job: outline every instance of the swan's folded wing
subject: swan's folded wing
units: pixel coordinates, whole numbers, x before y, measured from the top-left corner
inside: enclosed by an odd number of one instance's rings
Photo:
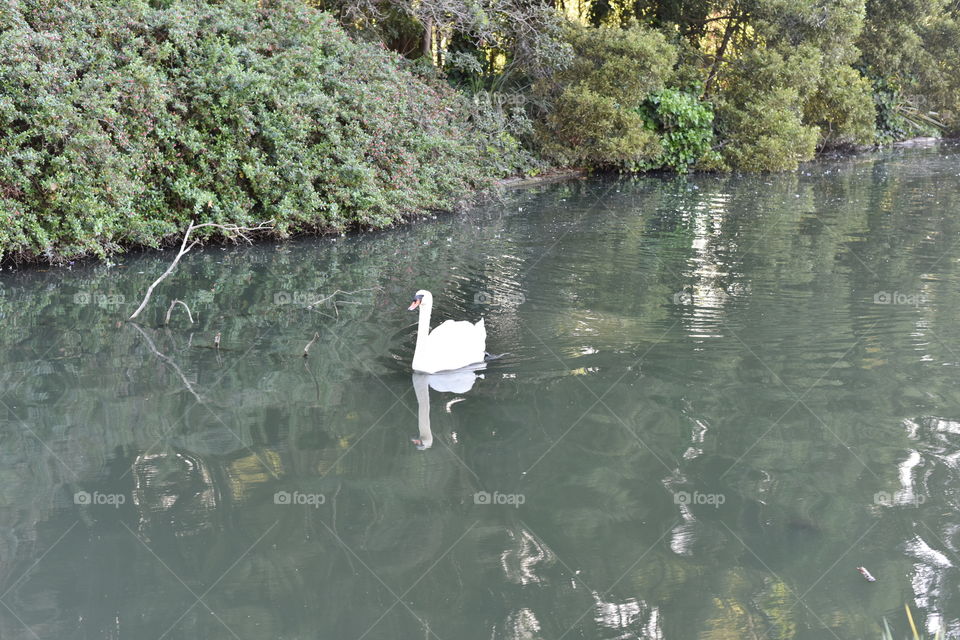
[[[429,335],[431,340],[436,340],[445,344],[451,344],[455,341],[466,340],[477,340],[477,326],[468,321],[462,321],[446,320],[431,331]],[[485,337],[485,331],[481,326],[482,335]]]
[[[459,321],[447,320],[430,332],[428,342],[430,349],[444,353],[443,360],[455,363],[447,368],[457,368],[470,364],[483,361],[485,353],[486,331],[482,320],[476,324],[466,321]]]

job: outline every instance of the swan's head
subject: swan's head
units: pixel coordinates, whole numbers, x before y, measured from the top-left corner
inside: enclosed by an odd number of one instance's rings
[[[412,302],[408,308],[408,311],[412,311],[421,306],[427,308],[432,307],[432,294],[426,290],[419,290],[414,294]]]

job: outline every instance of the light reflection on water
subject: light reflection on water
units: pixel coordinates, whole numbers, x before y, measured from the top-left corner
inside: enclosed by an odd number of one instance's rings
[[[443,217],[385,233],[192,253],[161,289],[142,326],[120,323],[170,256],[132,256],[115,265],[5,273],[0,281],[3,363],[0,382],[0,635],[4,638],[692,638],[769,638],[878,637],[885,616],[902,636],[906,601],[929,632],[960,633],[960,602],[955,592],[960,420],[956,209],[960,199],[956,146],[815,163],[798,175],[587,180],[519,192],[464,217]],[[414,316],[402,310],[418,287],[434,291],[436,319],[486,319],[489,351],[504,355],[465,381],[410,378]],[[176,312],[169,327],[159,322],[174,297],[190,304],[196,323]],[[868,584],[854,569],[862,564],[878,579]]]

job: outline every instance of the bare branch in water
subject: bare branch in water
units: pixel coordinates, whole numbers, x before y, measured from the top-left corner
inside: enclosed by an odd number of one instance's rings
[[[313,344],[321,335],[317,332],[307,345],[305,347],[303,353],[304,358],[308,357],[308,353],[310,348]]]
[[[197,402],[204,404],[204,401],[198,393],[194,390],[193,386],[180,368],[174,360],[161,352],[157,349],[153,341],[141,327],[135,323],[130,324],[143,336],[147,343],[149,349],[159,358],[174,370],[181,380],[185,388],[196,398]]]
[[[164,321],[164,325],[169,324],[171,314],[176,304],[180,304],[185,308],[188,315],[188,318],[191,324],[194,322],[192,316],[191,311],[187,304],[182,301],[178,299],[174,299],[171,303],[166,313]]]
[[[189,243],[190,236],[194,230],[206,227],[218,228],[230,235],[236,235],[250,243],[250,239],[246,234],[250,232],[269,230],[273,228],[273,219],[251,227],[228,224],[208,223],[195,224],[191,222],[184,235],[178,254],[163,274],[149,286],[143,300],[137,309],[127,320],[135,320],[148,303],[156,286],[173,272],[180,259],[200,242],[199,239]]]
[[[364,288],[353,291],[343,291],[338,289],[329,295],[315,301],[306,306],[310,308],[331,299],[338,295],[350,295],[366,291],[378,291],[382,289],[382,287],[376,286],[374,287]]]

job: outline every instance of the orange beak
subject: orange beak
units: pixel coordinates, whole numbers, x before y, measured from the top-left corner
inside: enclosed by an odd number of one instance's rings
[[[412,311],[416,309],[421,303],[421,299],[414,299],[412,303],[410,305],[407,310]]]

